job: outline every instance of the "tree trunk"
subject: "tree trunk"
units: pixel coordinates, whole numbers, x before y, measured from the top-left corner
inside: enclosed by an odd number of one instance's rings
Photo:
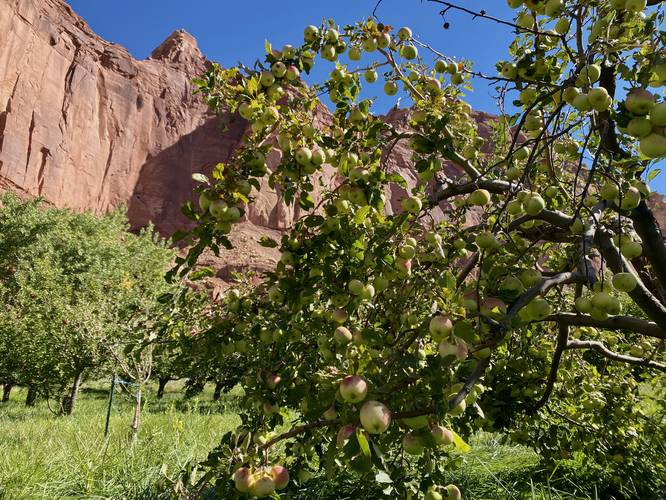
[[[142,390],[141,386],[137,386],[137,390],[135,403],[133,417],[131,427],[131,442],[133,443],[137,441],[141,418],[142,394]]]
[[[36,386],[32,385],[28,386],[28,391],[26,397],[25,404],[27,407],[31,407],[35,406],[35,404],[37,397],[37,391]]]
[[[4,384],[3,385],[3,389],[2,402],[5,403],[9,401],[11,391],[14,385],[12,382],[8,382]]]
[[[164,394],[165,388],[170,379],[166,378],[159,378],[158,380],[158,384],[157,399],[160,400],[163,398]]]
[[[82,379],[83,372],[81,369],[76,375],[69,394],[63,399],[62,408],[63,406],[63,414],[68,415],[72,415],[74,409],[75,403],[77,397],[79,392]]]
[[[218,382],[217,381],[214,391],[213,397],[213,401],[219,401],[222,391],[223,387],[222,383]]]

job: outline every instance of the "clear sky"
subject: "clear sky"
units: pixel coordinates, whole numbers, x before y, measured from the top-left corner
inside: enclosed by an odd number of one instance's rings
[[[106,40],[124,45],[136,58],[145,58],[174,30],[181,28],[194,35],[204,56],[225,66],[233,66],[239,61],[249,65],[264,54],[264,42],[267,38],[277,48],[287,43],[294,45],[301,44],[303,28],[309,24],[319,25],[323,18],[332,18],[341,25],[349,24],[370,16],[377,0],[247,0],[200,0],[193,2],[174,0],[69,0],[70,6],[90,24],[93,30]],[[439,13],[442,6],[425,0],[383,0],[376,13],[382,22],[397,27],[408,25],[418,37],[449,56],[474,60],[474,69],[489,74],[495,74],[495,62],[508,57],[507,48],[513,38],[511,29],[483,19],[474,19],[463,13],[450,12],[445,15],[450,29],[443,29],[443,21]],[[482,80],[477,80],[467,99],[474,108],[492,113],[497,111],[493,86]],[[474,10],[484,9],[490,14],[507,20],[513,15],[505,0],[460,0],[459,4]],[[378,111],[383,111],[394,103],[383,95],[379,86],[373,94],[378,97]],[[666,171],[652,184],[654,188],[666,194]]]

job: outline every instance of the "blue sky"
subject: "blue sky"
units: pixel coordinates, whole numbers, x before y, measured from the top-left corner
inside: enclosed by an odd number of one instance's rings
[[[69,0],[70,4],[103,39],[123,45],[137,58],[145,58],[175,29],[183,28],[197,39],[200,48],[206,57],[228,67],[240,62],[250,65],[264,54],[264,42],[267,38],[276,48],[288,43],[294,45],[301,44],[303,28],[309,24],[319,24],[323,18],[332,18],[343,26],[367,17],[372,13],[377,0],[284,0],[280,2],[264,0],[228,1],[218,0],[200,0],[191,3],[174,0]],[[377,13],[382,22],[397,27],[408,25],[418,37],[449,56],[474,60],[474,70],[494,75],[496,61],[507,58],[507,48],[513,38],[511,29],[483,19],[473,19],[464,13],[448,12],[445,19],[450,25],[448,30],[443,29],[440,15],[441,5],[423,0],[383,0]],[[495,90],[484,81],[478,79],[467,99],[474,108],[492,113],[497,110],[493,96]],[[470,9],[485,9],[489,14],[508,20],[513,14],[504,0],[461,0],[460,4]],[[378,96],[378,111],[383,111],[395,102],[382,95],[379,83],[374,94]],[[666,173],[659,176],[652,187],[666,193]]]

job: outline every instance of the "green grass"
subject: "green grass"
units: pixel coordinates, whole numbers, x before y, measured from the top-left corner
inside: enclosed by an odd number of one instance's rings
[[[54,417],[42,401],[34,408],[24,407],[25,391],[15,389],[10,402],[0,406],[0,499],[109,498],[143,499],[156,498],[164,488],[165,478],[174,479],[187,463],[201,460],[217,443],[220,437],[239,423],[237,415],[233,412],[239,393],[235,391],[223,397],[219,403],[212,403],[212,390],[209,386],[198,398],[183,400],[181,384],[171,382],[162,401],[155,401],[153,390],[148,393],[139,441],[132,447],[128,440],[132,409],[131,397],[116,394],[111,422],[111,432],[108,440],[103,437],[108,388],[101,384],[85,385],[72,417]],[[553,484],[539,467],[536,454],[525,447],[501,443],[496,435],[480,434],[471,441],[472,451],[464,455],[462,468],[451,472],[450,481],[460,486],[466,499],[523,499],[564,500],[589,497],[581,493],[575,482],[560,478]],[[308,483],[308,488],[293,498],[314,499],[356,498],[354,494],[346,495],[337,485],[320,478]],[[353,492],[358,485],[348,485]]]
[[[42,401],[36,408],[24,408],[25,391],[15,390],[9,403],[0,406],[0,498],[16,499],[35,498],[152,498],[162,477],[175,477],[186,463],[204,458],[223,433],[239,424],[238,416],[230,412],[222,413],[218,405],[210,404],[211,396],[208,390],[200,398],[184,403],[180,402],[182,393],[174,383],[160,403],[151,403],[151,397],[144,411],[139,441],[132,447],[128,440],[132,411],[131,400],[126,396],[116,395],[108,439],[104,439],[104,424],[107,400],[107,395],[97,387],[89,387],[84,390],[71,417],[54,417]]]

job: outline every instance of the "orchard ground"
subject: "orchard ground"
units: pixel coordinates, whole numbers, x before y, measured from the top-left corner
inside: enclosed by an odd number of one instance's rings
[[[0,404],[0,499],[106,498],[126,498],[130,499],[169,498],[168,487],[188,465],[204,459],[225,432],[236,427],[240,421],[234,410],[243,392],[237,388],[226,394],[217,402],[212,401],[213,387],[208,385],[198,397],[184,399],[183,382],[170,382],[162,401],[155,400],[156,387],[152,387],[147,399],[139,441],[132,448],[127,440],[132,411],[132,397],[120,392],[116,393],[108,440],[103,437],[108,391],[108,381],[86,383],[73,417],[55,417],[42,400],[33,408],[24,407],[26,391],[20,388],[14,390],[8,403]],[[460,456],[460,465],[451,471],[451,481],[459,485],[466,499],[557,499],[594,498],[594,490],[575,463],[550,477],[539,467],[537,455],[527,448],[509,443],[500,436],[483,433],[470,440],[472,451]],[[354,498],[358,482],[340,477],[332,479],[322,476],[311,479],[295,498],[310,499],[333,499]],[[377,499],[384,496],[377,490]]]

